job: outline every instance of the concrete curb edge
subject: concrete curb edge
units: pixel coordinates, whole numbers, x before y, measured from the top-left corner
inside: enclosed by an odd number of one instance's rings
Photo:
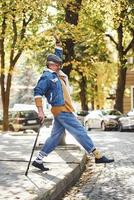
[[[81,175],[85,168],[85,165],[87,161],[86,153],[85,153],[82,158],[80,163],[78,164],[76,164],[76,166],[72,171],[71,173],[70,173],[56,184],[53,188],[49,190],[40,196],[39,196],[33,200],[59,200],[69,188],[75,184],[79,179]]]

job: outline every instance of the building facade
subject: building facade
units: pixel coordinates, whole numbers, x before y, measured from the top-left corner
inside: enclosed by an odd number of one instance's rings
[[[123,107],[124,113],[126,113],[131,110],[134,109],[134,69],[130,69],[132,70],[127,70],[126,79],[125,94],[124,93]]]

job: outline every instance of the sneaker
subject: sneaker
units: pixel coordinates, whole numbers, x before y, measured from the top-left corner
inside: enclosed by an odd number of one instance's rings
[[[108,159],[107,157],[103,156],[99,159],[95,158],[95,163],[98,164],[105,163],[109,163],[114,162],[114,159]]]
[[[33,161],[32,165],[37,168],[41,170],[42,171],[48,171],[50,169],[48,168],[44,167],[43,163],[39,163],[35,161]]]

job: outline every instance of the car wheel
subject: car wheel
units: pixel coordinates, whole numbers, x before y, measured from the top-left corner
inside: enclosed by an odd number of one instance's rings
[[[106,131],[107,130],[105,124],[104,120],[101,125],[101,129],[104,131]]]

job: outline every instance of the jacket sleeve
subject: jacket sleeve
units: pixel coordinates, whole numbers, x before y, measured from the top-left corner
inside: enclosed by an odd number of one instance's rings
[[[62,60],[63,55],[63,51],[62,47],[60,47],[56,46],[55,49],[55,55],[61,58]]]
[[[35,88],[34,89],[34,93],[35,103],[37,107],[43,106],[42,105],[42,100],[43,94],[44,96],[47,91],[49,86],[49,82],[47,77],[46,76],[42,76],[39,80]]]

